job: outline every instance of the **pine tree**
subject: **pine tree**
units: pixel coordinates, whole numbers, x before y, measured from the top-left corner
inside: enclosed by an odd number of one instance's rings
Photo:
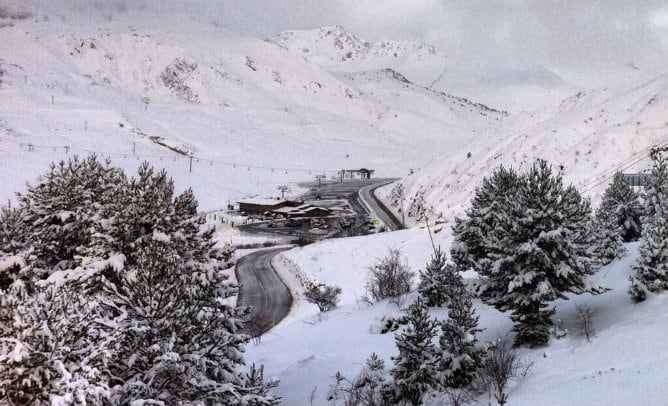
[[[264,380],[262,366],[243,371],[243,353],[248,337],[239,333],[246,310],[226,305],[224,299],[236,293],[237,287],[223,272],[229,252],[214,248],[211,230],[203,230],[204,219],[197,215],[197,203],[190,189],[174,198],[173,183],[164,172],[155,173],[147,164],[140,166],[139,177],[128,182],[120,170],[96,163],[94,157],[53,166],[43,181],[22,198],[23,209],[29,214],[29,221],[21,222],[27,234],[36,238],[17,259],[39,253],[26,264],[0,271],[0,380],[7,396],[20,404],[58,399],[63,402],[129,404],[140,402],[175,404],[276,405],[280,399],[267,393],[278,383]],[[39,233],[39,213],[59,219],[47,233]],[[64,237],[74,245],[54,246],[43,240],[47,235]],[[71,199],[60,195],[74,190],[87,195]]]
[[[62,269],[75,265],[83,250],[90,245],[96,221],[101,220],[99,213],[101,203],[113,198],[112,191],[123,176],[121,170],[110,166],[110,162],[100,163],[94,154],[84,159],[76,157],[67,161],[62,161],[58,164],[51,164],[50,168],[37,185],[29,186],[26,195],[19,195],[20,208],[25,226],[25,240],[32,248],[35,265],[44,268],[51,268],[57,265]]]
[[[387,389],[387,395],[394,403],[410,402],[414,405],[420,405],[424,394],[438,386],[437,371],[438,360],[435,347],[432,340],[436,333],[437,321],[429,317],[427,305],[419,297],[416,302],[410,305],[407,311],[407,317],[410,325],[403,331],[395,336],[395,342],[399,352],[398,356],[392,358],[394,362],[394,368],[390,371],[394,381]]]
[[[596,220],[592,223],[591,228],[597,236],[596,253],[597,258],[600,260],[602,265],[606,265],[612,262],[612,261],[625,255],[627,251],[623,244],[622,233],[622,228],[618,223],[616,218],[609,213],[598,211],[597,213]]]
[[[43,284],[39,274],[29,267],[19,267],[16,278],[10,285],[0,287],[0,398],[12,404],[102,404],[110,395],[110,387],[105,368],[114,353],[108,350],[113,346],[96,321],[96,304],[69,287],[56,284]],[[0,274],[7,270],[0,268]]]
[[[645,207],[646,215],[644,222],[638,261],[634,267],[635,274],[631,279],[630,295],[635,302],[644,301],[648,292],[659,292],[668,289],[668,165],[665,158],[655,153],[653,157],[653,168],[647,182],[645,192]]]
[[[482,330],[478,328],[478,319],[469,294],[462,284],[454,291],[448,310],[448,318],[441,323],[442,334],[439,339],[441,358],[439,370],[441,374],[440,381],[444,387],[461,388],[471,384],[483,360],[484,350],[477,343],[476,334]]]
[[[510,199],[507,191],[499,190],[501,197],[497,199],[492,195],[483,199],[490,202],[488,207],[480,207],[480,203],[475,203],[469,214],[489,213],[484,222],[485,227],[475,226],[478,220],[469,218],[460,222],[461,227],[454,229],[455,239],[453,258],[460,267],[472,267],[484,278],[478,292],[484,301],[502,311],[512,311],[511,318],[515,323],[515,344],[543,345],[548,342],[553,310],[546,310],[548,301],[566,298],[565,293],[599,293],[605,289],[590,284],[589,278],[600,265],[593,250],[596,241],[589,229],[591,222],[591,210],[588,201],[583,199],[573,186],[563,187],[561,175],[553,175],[550,166],[544,160],[538,160],[526,174],[516,179],[517,186]],[[474,232],[465,227],[466,223],[473,228]],[[474,198],[474,203],[482,200]]]
[[[497,232],[496,227],[503,219],[504,214],[508,209],[508,205],[515,201],[522,180],[512,168],[508,169],[501,166],[492,173],[490,178],[485,177],[480,187],[476,189],[475,194],[471,202],[471,207],[467,209],[465,218],[456,218],[453,227],[453,234],[455,238],[451,248],[451,256],[459,271],[478,267],[478,263],[483,260],[490,244],[498,244],[498,241],[491,241]]]
[[[22,216],[20,210],[9,208],[2,208],[0,211],[0,253],[15,254],[25,249],[25,235],[22,223]]]
[[[439,246],[435,251],[426,267],[424,272],[420,270],[420,281],[418,287],[418,291],[426,301],[427,306],[437,306],[448,305],[453,292],[461,283],[461,277],[456,270],[455,265],[447,263],[445,255]]]
[[[642,227],[641,218],[643,210],[640,198],[627,183],[622,172],[617,172],[614,176],[612,182],[605,191],[600,205],[596,213],[597,220],[604,222],[611,221],[619,227],[614,229],[618,230],[624,242],[635,241],[640,238]],[[604,217],[612,217],[612,219],[607,219]]]

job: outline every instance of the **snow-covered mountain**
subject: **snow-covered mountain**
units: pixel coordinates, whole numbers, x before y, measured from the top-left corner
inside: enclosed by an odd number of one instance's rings
[[[279,33],[271,40],[289,51],[296,56],[302,57],[330,72],[360,72],[384,69],[391,69],[400,73],[413,82],[430,89],[472,98],[503,109],[510,108],[514,110],[551,103],[576,92],[578,88],[564,80],[556,73],[543,66],[517,67],[496,67],[492,69],[471,65],[472,61],[454,60],[441,53],[432,45],[422,42],[382,40],[371,42],[362,39],[340,26],[330,26],[308,30],[292,30]]]
[[[447,57],[438,53],[433,46],[422,42],[415,42],[384,40],[373,42],[369,42],[359,38],[341,26],[331,26],[308,30],[292,30],[279,33],[271,40],[295,55],[302,57],[329,71],[342,71],[349,72],[391,68],[405,74],[413,81],[423,81],[427,82],[435,80],[443,67],[447,62]]]
[[[668,146],[668,75],[664,75],[642,85],[620,89],[606,88],[578,93],[564,100],[556,107],[514,116],[505,122],[500,130],[486,139],[478,138],[463,149],[436,160],[402,182],[408,206],[415,196],[423,197],[433,215],[460,213],[468,205],[474,189],[484,177],[501,164],[521,169],[540,157],[552,162],[554,169],[563,171],[565,180],[574,184],[581,191],[595,200],[601,195],[616,170],[628,173],[641,172],[649,167],[648,151],[654,146]]]
[[[1,31],[3,42],[10,45],[0,50],[3,101],[0,107],[0,147],[5,160],[0,192],[3,202],[41,172],[49,162],[63,158],[68,154],[94,152],[114,159],[114,163],[133,170],[139,160],[147,159],[156,165],[167,168],[180,186],[193,186],[206,208],[222,207],[223,202],[253,193],[276,194],[276,186],[285,182],[307,179],[324,171],[331,175],[343,168],[372,167],[381,176],[401,176],[447,150],[458,147],[484,129],[496,128],[505,114],[463,99],[437,93],[407,82],[403,74],[382,69],[363,75],[379,78],[373,85],[355,76],[332,73],[277,44],[234,33],[210,21],[203,21],[194,14],[164,10],[154,17],[152,8],[83,7],[75,2],[58,4],[25,3],[6,6]],[[394,52],[404,48],[408,59],[434,55],[428,46],[386,42],[370,48],[350,35],[345,37],[352,49],[369,50],[379,58],[394,58]],[[27,166],[17,174],[10,168]],[[390,54],[380,52],[384,48],[394,49]],[[189,156],[195,157],[192,168]]]

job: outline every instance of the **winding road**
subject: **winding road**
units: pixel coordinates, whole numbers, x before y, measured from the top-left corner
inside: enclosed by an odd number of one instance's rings
[[[374,213],[386,226],[391,232],[405,228],[399,219],[397,219],[393,212],[388,209],[381,201],[377,199],[374,193],[377,188],[384,186],[392,182],[393,181],[388,181],[364,187],[359,190],[360,199],[366,204],[372,213]]]
[[[245,323],[244,332],[254,337],[259,337],[283,319],[288,313],[292,304],[292,297],[288,288],[276,273],[271,264],[271,259],[277,254],[292,247],[278,248],[258,251],[244,256],[237,262],[235,271],[241,287],[237,301],[237,306],[247,306],[251,308],[250,317]]]
[[[271,264],[271,259],[277,254],[292,247],[283,247],[257,251],[243,257],[237,262],[235,270],[240,289],[237,301],[237,306],[246,306],[251,308],[250,317],[246,320],[243,332],[253,337],[259,337],[279,323],[289,313],[292,303],[292,297],[288,288],[276,273]],[[374,190],[389,183],[394,180],[383,180],[378,183],[374,183],[370,185],[366,182],[359,184],[359,196],[363,206],[365,206],[386,225],[389,230],[396,230],[404,228],[402,224],[386,206],[375,197]]]

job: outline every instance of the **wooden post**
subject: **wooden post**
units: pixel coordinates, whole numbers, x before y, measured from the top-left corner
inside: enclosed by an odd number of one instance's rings
[[[193,172],[192,171],[192,164],[193,158],[191,155],[189,158],[189,173]]]

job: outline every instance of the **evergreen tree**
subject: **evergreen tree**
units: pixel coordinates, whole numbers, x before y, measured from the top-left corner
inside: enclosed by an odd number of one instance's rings
[[[138,178],[128,181],[120,171],[97,163],[93,157],[82,162],[77,159],[51,168],[46,181],[31,189],[22,199],[23,208],[29,215],[29,220],[22,223],[27,235],[38,237],[16,260],[28,255],[31,260],[0,272],[0,361],[0,387],[7,388],[3,395],[20,403],[60,401],[83,404],[132,404],[138,402],[178,404],[275,405],[281,399],[267,394],[278,382],[264,381],[262,366],[243,371],[243,353],[248,337],[240,333],[244,310],[224,304],[224,299],[236,293],[237,288],[222,271],[227,266],[228,251],[214,248],[211,230],[202,230],[204,219],[197,215],[197,203],[190,189],[174,198],[172,181],[162,172],[155,174],[148,164],[141,165]],[[66,236],[76,247],[49,245],[35,225],[39,213],[65,219],[48,232],[50,236]],[[73,199],[59,194],[80,190],[86,197]],[[79,199],[80,207],[70,206],[75,199]],[[92,170],[85,175],[82,167]]]
[[[0,253],[14,254],[22,251],[25,247],[25,238],[21,212],[17,209],[3,208],[0,211]]]
[[[456,218],[453,227],[454,241],[451,248],[451,256],[459,271],[477,267],[479,261],[483,260],[490,243],[499,244],[492,240],[497,231],[496,227],[504,220],[503,215],[508,211],[508,206],[515,201],[522,180],[512,168],[507,169],[500,165],[492,174],[490,178],[485,177],[480,187],[476,188],[475,194],[471,202],[471,207],[467,209],[465,218]]]
[[[538,160],[524,176],[514,178],[518,183],[511,197],[500,188],[501,197],[497,199],[492,196],[483,200],[491,202],[488,207],[480,207],[479,199],[474,198],[475,210],[471,209],[468,214],[487,213],[483,228],[475,225],[479,220],[469,218],[460,222],[461,226],[454,229],[455,239],[453,258],[460,267],[473,267],[484,279],[478,291],[484,301],[502,311],[512,311],[511,318],[515,323],[515,344],[543,345],[547,343],[552,322],[550,318],[555,310],[547,310],[547,302],[566,298],[565,293],[600,293],[603,289],[590,283],[588,277],[594,273],[599,265],[593,249],[596,245],[595,236],[590,232],[591,210],[588,201],[583,199],[573,186],[563,187],[561,175],[553,175],[550,166],[544,160]],[[471,233],[466,224],[474,228],[475,232]]]
[[[109,398],[111,389],[106,375],[106,366],[113,355],[113,343],[96,322],[96,304],[69,287],[56,284],[42,284],[39,272],[17,263],[11,267],[18,269],[13,282],[0,287],[0,399],[16,405],[39,404],[102,404]],[[1,274],[8,269],[0,269]]]
[[[604,222],[611,221],[619,227],[614,229],[619,231],[624,242],[635,241],[640,238],[642,228],[641,217],[643,213],[643,209],[639,197],[628,184],[621,172],[617,172],[614,176],[612,182],[605,191],[600,205],[596,213],[597,220]],[[606,217],[612,217],[612,219],[606,219]]]
[[[436,333],[437,321],[429,317],[427,305],[419,297],[416,302],[410,305],[407,311],[407,317],[410,325],[403,331],[395,336],[395,342],[399,352],[398,356],[392,358],[394,362],[394,368],[390,371],[394,381],[388,386],[386,395],[395,403],[409,402],[415,405],[421,404],[422,398],[425,393],[437,387],[437,370],[438,360],[435,347],[432,340]]]
[[[478,345],[476,334],[481,331],[478,327],[478,319],[469,294],[461,284],[455,291],[451,298],[447,319],[441,323],[442,334],[439,339],[441,358],[439,370],[441,374],[440,381],[443,386],[455,388],[461,388],[470,384],[481,365],[484,355],[484,350]]]
[[[617,258],[621,258],[627,252],[624,246],[622,236],[622,228],[618,223],[615,217],[611,214],[597,211],[596,221],[592,223],[591,227],[596,235],[598,239],[595,251],[597,258],[600,260],[602,265],[607,265]]]
[[[90,243],[95,229],[94,223],[101,220],[99,212],[103,202],[113,199],[113,193],[118,182],[122,181],[123,175],[121,170],[110,166],[110,162],[100,163],[95,155],[82,159],[75,157],[70,160],[51,165],[49,170],[37,185],[29,186],[26,195],[19,194],[20,209],[25,227],[24,240],[31,246],[35,265],[42,268],[52,268],[56,266],[65,269],[77,264],[77,258]]]
[[[653,157],[653,168],[647,182],[645,190],[645,205],[646,215],[644,222],[638,261],[634,267],[635,274],[631,279],[631,285],[629,292],[634,301],[639,302],[644,300],[648,292],[659,292],[668,289],[668,165],[665,158],[655,153]]]
[[[418,287],[418,291],[426,301],[427,306],[437,306],[448,305],[456,287],[461,284],[461,278],[453,264],[448,264],[444,253],[439,247],[435,251],[426,267],[424,272],[420,270],[420,281]]]

